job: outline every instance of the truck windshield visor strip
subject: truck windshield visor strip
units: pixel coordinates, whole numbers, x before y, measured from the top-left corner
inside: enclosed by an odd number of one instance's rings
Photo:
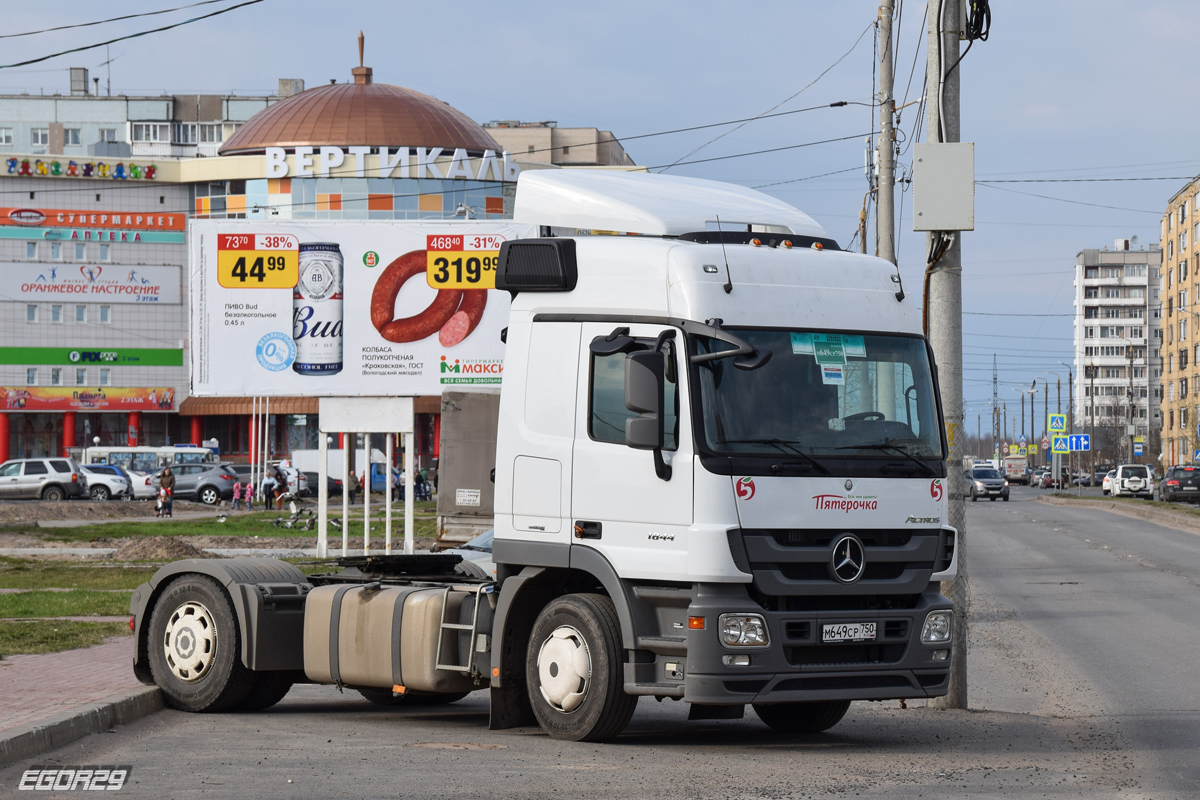
[[[695,336],[685,324],[692,364],[697,444],[702,455],[780,459],[798,455],[828,465],[830,461],[886,461],[904,464],[906,470],[924,472],[922,465],[941,475],[945,451],[935,376],[927,344],[921,336],[864,332],[840,332],[806,329],[720,328],[721,334],[736,337],[754,350],[771,351],[775,356],[754,370],[736,369],[731,359],[702,360],[704,356],[729,347],[703,333]]]

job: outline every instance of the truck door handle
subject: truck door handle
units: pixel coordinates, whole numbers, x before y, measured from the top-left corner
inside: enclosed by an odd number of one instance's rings
[[[602,539],[602,526],[600,522],[592,521],[576,521],[574,525],[574,537],[578,539]]]

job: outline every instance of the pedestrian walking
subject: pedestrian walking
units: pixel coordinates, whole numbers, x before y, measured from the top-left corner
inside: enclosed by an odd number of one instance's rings
[[[272,504],[274,497],[276,485],[276,480],[272,471],[267,471],[261,483],[261,493],[264,499],[264,508],[269,510]]]
[[[241,509],[241,504],[242,484],[239,480],[235,482],[232,493],[232,501],[231,508],[235,511]]]
[[[357,476],[352,470],[348,476],[348,483],[347,487],[349,495],[349,501],[351,505],[355,504],[358,488],[358,481]]]

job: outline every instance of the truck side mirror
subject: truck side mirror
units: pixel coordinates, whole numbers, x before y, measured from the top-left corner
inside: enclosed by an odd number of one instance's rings
[[[625,365],[625,406],[629,410],[640,415],[626,420],[625,437],[627,446],[637,449],[660,450],[664,445],[663,406],[665,357],[660,351],[640,351],[627,354]]]

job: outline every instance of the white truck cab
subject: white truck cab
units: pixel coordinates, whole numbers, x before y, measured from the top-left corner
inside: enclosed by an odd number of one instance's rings
[[[155,649],[171,635],[169,605],[199,600],[169,589],[197,571],[230,588],[243,644],[240,667],[265,676],[302,669],[306,680],[352,686],[374,702],[434,697],[456,699],[473,688],[491,688],[492,728],[536,722],[559,739],[605,740],[622,731],[642,695],[688,701],[692,719],[738,718],[749,704],[769,726],[788,732],[825,730],[839,721],[852,700],[935,697],[947,693],[954,609],[938,586],[956,575],[956,531],[947,524],[946,446],[932,352],[921,331],[918,301],[906,298],[888,261],[842,250],[810,217],[777,200],[744,188],[694,179],[585,170],[523,172],[516,193],[515,220],[539,226],[542,236],[503,244],[496,283],[512,295],[499,414],[495,468],[495,581],[468,582],[437,565],[451,556],[375,556],[341,560],[342,572],[304,577],[257,564],[195,561],[168,566],[133,596],[139,628],[138,674],[161,685],[169,703],[195,710],[270,705],[284,679],[230,698],[218,676],[209,695],[176,686]],[[157,603],[164,612],[141,624]]]

